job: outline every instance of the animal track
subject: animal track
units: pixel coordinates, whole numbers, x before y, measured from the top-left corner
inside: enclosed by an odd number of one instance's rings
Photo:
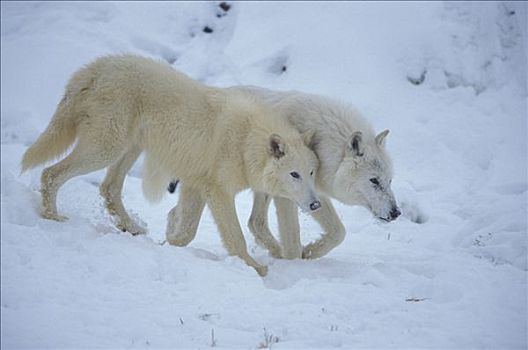
[[[400,203],[402,214],[402,215],[411,221],[418,224],[422,224],[428,221],[428,217],[421,209],[416,203],[412,203],[405,201],[404,201]]]

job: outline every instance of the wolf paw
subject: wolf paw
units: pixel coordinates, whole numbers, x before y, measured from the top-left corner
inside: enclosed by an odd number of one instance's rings
[[[268,271],[268,267],[266,266],[256,266],[258,267],[254,267],[256,271],[261,277],[265,277],[267,275]]]
[[[283,254],[283,259],[291,260],[304,258],[303,252],[300,250],[285,250]]]
[[[310,244],[305,247],[304,248],[302,252],[302,259],[315,259],[319,257],[319,255],[317,252],[317,246],[313,244]]]
[[[281,251],[280,247],[275,247],[271,248],[270,246],[269,250],[270,256],[276,259],[283,259],[282,251]]]
[[[191,242],[194,237],[194,236],[178,234],[167,234],[166,237],[166,241],[170,244],[176,246],[182,247],[186,246]]]
[[[147,233],[146,229],[132,222],[129,222],[124,224],[119,224],[116,226],[124,232],[128,232],[133,235],[143,235]]]
[[[271,257],[272,257],[276,259],[281,259],[285,258],[283,256],[281,247],[277,244],[268,244],[256,239],[257,244],[263,249],[267,249]]]
[[[43,212],[41,216],[45,219],[52,220],[60,222],[64,222],[68,220],[68,217],[60,215],[56,213]]]

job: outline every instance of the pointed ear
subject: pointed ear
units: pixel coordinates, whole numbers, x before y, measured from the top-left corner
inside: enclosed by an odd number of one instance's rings
[[[301,134],[301,138],[302,137],[304,143],[308,148],[313,149],[315,138],[314,139],[315,134],[315,130],[308,130]]]
[[[361,131],[357,131],[355,132],[354,132],[349,140],[348,146],[347,147],[354,157],[359,157],[363,156],[364,152],[363,151],[363,146],[362,135]]]
[[[380,146],[383,147],[385,146],[385,140],[387,135],[389,134],[389,131],[390,130],[386,129],[376,136],[375,139],[376,143]]]
[[[272,134],[269,139],[269,154],[278,159],[285,155],[285,145],[281,137],[277,134]]]

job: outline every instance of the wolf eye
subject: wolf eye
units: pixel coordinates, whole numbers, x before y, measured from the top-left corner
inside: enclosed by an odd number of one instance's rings
[[[381,185],[380,184],[377,178],[372,178],[371,177],[370,182],[377,186]]]
[[[310,172],[310,176],[313,176],[314,171],[313,170]]]
[[[290,174],[293,178],[298,179],[300,178],[300,176],[297,172],[293,171],[295,172],[291,172]]]

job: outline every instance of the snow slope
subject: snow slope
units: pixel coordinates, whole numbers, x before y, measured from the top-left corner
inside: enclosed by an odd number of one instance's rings
[[[1,348],[112,348],[139,347],[203,348],[212,346],[228,348],[527,348],[527,62],[526,3],[423,3],[269,2],[231,3],[227,12],[214,2],[70,2],[1,2]],[[357,105],[379,130],[391,128],[388,144],[397,171],[392,185],[404,213],[396,222],[381,225],[364,209],[335,203],[348,232],[345,242],[325,257],[314,261],[278,261],[256,246],[245,225],[251,209],[251,192],[237,196],[237,210],[253,256],[270,266],[269,276],[261,278],[241,261],[226,255],[209,212],[202,218],[197,238],[185,249],[163,245],[166,215],[178,197],[170,194],[157,206],[146,203],[141,193],[140,164],[135,165],[125,183],[125,206],[150,229],[146,237],[133,237],[115,229],[97,194],[103,171],[68,181],[58,196],[59,211],[71,218],[65,224],[40,219],[39,169],[19,176],[20,156],[46,126],[69,76],[80,66],[102,54],[130,52],[165,60],[193,77],[211,85],[251,84],[281,90],[293,89],[330,96]],[[300,216],[304,243],[317,238],[320,228],[307,216]]]

